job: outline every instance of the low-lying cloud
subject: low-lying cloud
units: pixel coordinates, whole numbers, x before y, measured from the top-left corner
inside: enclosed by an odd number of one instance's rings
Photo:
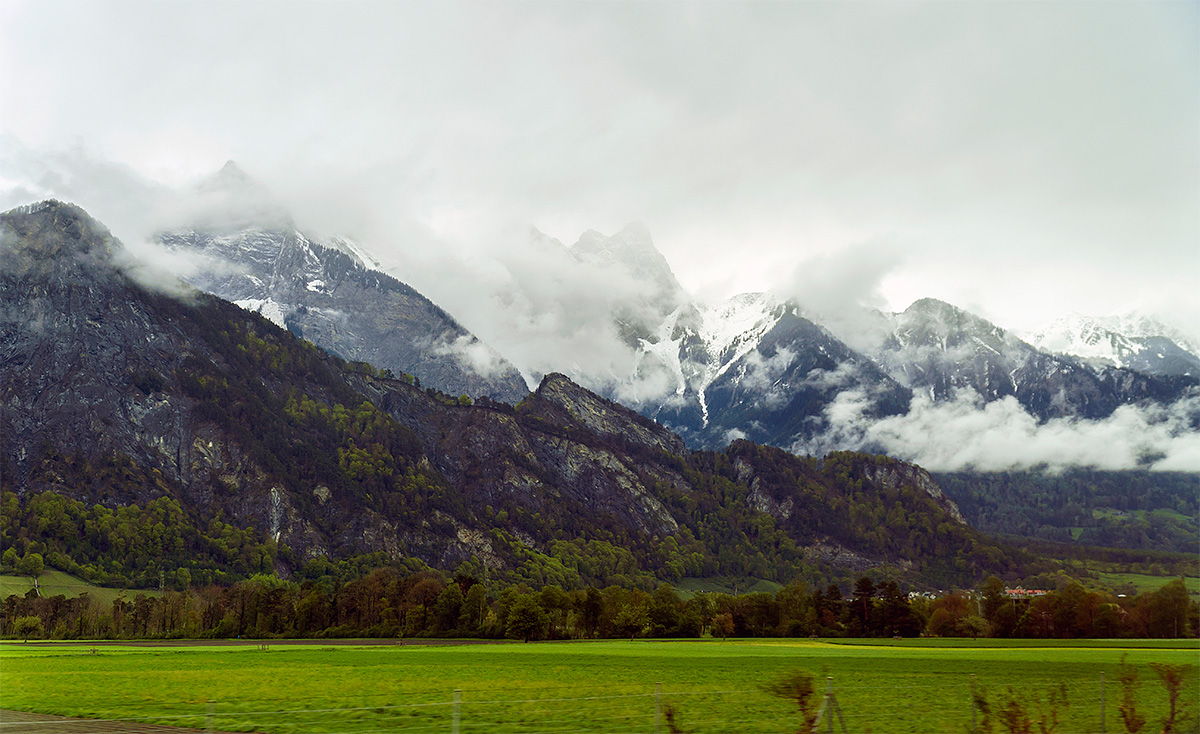
[[[798,453],[819,454],[837,448],[856,448],[879,451],[914,462],[934,471],[978,470],[999,471],[1039,467],[1056,470],[1068,467],[1090,467],[1109,470],[1144,468],[1155,470],[1200,471],[1200,395],[1191,395],[1170,405],[1123,405],[1104,420],[1061,418],[1040,422],[1010,396],[986,404],[974,390],[961,390],[951,402],[933,402],[928,396],[916,395],[907,414],[879,419],[868,416],[869,402],[860,390],[843,391],[824,411],[830,428],[812,440],[800,441],[791,448]]]
[[[485,378],[497,377],[509,368],[503,357],[493,349],[470,334],[463,334],[452,340],[443,338],[431,344],[429,348],[433,354],[452,357],[464,367]]]

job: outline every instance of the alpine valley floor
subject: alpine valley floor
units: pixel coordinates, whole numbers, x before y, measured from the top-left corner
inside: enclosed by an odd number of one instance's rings
[[[4,644],[0,647],[0,681],[4,708],[101,719],[236,731],[281,732],[730,732],[779,732],[797,729],[796,702],[772,697],[762,686],[797,667],[815,673],[818,702],[829,680],[847,732],[961,732],[983,723],[983,712],[972,707],[972,687],[991,703],[993,731],[1003,731],[996,712],[1016,701],[1034,721],[1058,713],[1058,732],[1121,731],[1119,667],[1123,659],[1140,673],[1135,706],[1156,731],[1167,711],[1167,697],[1150,664],[1179,665],[1187,669],[1180,700],[1191,705],[1191,717],[1179,731],[1198,731],[1196,714],[1198,641],[1136,640],[1041,641],[965,640],[706,640],[692,641],[653,640],[444,646],[285,644],[248,641],[241,645],[92,646],[86,643]],[[1050,707],[1050,691],[1065,685],[1066,706]]]

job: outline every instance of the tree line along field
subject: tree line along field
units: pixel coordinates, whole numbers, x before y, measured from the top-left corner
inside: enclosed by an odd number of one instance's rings
[[[227,588],[212,586],[186,592],[170,590],[156,597],[145,593],[109,595],[47,596],[51,589],[9,595],[0,602],[0,635],[17,638],[92,639],[287,638],[474,638],[544,640],[612,638],[789,637],[866,637],[1129,638],[1191,638],[1200,626],[1200,605],[1190,599],[1184,579],[1175,579],[1141,595],[1120,597],[1070,581],[1032,598],[1016,598],[997,577],[988,577],[979,588],[930,598],[906,595],[895,582],[859,577],[848,597],[835,585],[811,590],[801,583],[735,595],[711,591],[682,595],[665,583],[652,592],[615,586],[566,590],[550,584],[535,591],[525,585],[498,587],[461,571],[450,578],[428,569],[406,574],[396,567],[384,567],[345,582],[327,576],[299,583],[261,574]]]
[[[1177,665],[1186,672],[1181,700],[1191,703],[1191,717],[1174,731],[1197,732],[1197,641],[873,641],[704,640],[687,641],[639,640],[445,646],[387,644],[374,646],[271,645],[148,647],[90,647],[86,644],[6,643],[0,647],[0,678],[5,708],[106,719],[151,719],[159,723],[234,731],[287,732],[451,732],[457,708],[460,732],[669,732],[666,712],[679,732],[776,732],[797,730],[797,704],[771,696],[762,687],[790,670],[805,669],[815,674],[819,698],[828,676],[848,731],[899,732],[964,732],[972,727],[972,689],[990,701],[994,712],[1015,699],[1034,719],[1049,712],[1049,690],[1064,684],[1067,705],[1058,709],[1057,732],[1100,732],[1121,732],[1119,671],[1123,660],[1139,673],[1141,684],[1134,693],[1137,710],[1147,721],[1144,731],[1160,731],[1168,699],[1150,664]],[[1007,731],[993,714],[992,731]],[[974,710],[976,727],[983,723],[983,714]]]

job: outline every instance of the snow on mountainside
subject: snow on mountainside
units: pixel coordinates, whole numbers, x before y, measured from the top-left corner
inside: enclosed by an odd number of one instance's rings
[[[705,427],[710,423],[706,394],[709,387],[734,364],[740,361],[757,348],[763,338],[779,321],[782,316],[779,302],[771,295],[766,293],[749,293],[736,296],[717,306],[702,311],[700,328],[698,336],[703,344],[703,352],[710,358],[700,366],[694,388],[700,401]]]
[[[523,378],[509,362],[461,326],[450,315],[415,290],[379,270],[378,263],[354,241],[336,237],[326,245],[299,232],[287,212],[232,162],[199,186],[207,204],[191,227],[158,233],[159,242],[189,263],[180,275],[192,285],[258,313],[319,346],[348,359],[367,362],[379,368],[415,375],[424,385],[457,395],[486,396],[514,403],[529,393]]]
[[[741,294],[713,307],[685,306],[671,313],[655,331],[655,337],[639,339],[639,363],[631,382],[635,385],[662,384],[668,380],[653,381],[653,367],[669,373],[673,389],[645,395],[631,404],[674,430],[693,446],[719,447],[738,437],[787,447],[823,431],[828,424],[823,412],[845,388],[862,391],[865,410],[873,415],[889,415],[904,410],[911,393],[821,327],[801,316],[795,304],[783,303],[769,293]]]
[[[515,403],[529,392],[516,369],[417,291],[383,273],[366,267],[360,259],[314,242],[297,231],[251,228],[223,235],[195,229],[161,233],[158,240],[169,249],[188,257],[195,267],[184,277],[194,286],[259,313],[321,347],[348,359],[368,362],[377,367],[415,375],[426,385],[454,394],[484,395]]]
[[[1099,323],[1111,330],[1129,337],[1163,337],[1175,342],[1178,346],[1194,355],[1200,355],[1200,335],[1196,334],[1194,328],[1187,332],[1166,323],[1154,316],[1134,311],[1122,314],[1098,318]]]
[[[1153,318],[1134,314],[1099,319],[1073,313],[1028,334],[1029,343],[1044,351],[1076,357],[1091,365],[1125,368],[1150,374],[1200,376],[1200,356],[1183,345],[1187,340],[1182,335]]]
[[[894,332],[871,356],[899,381],[936,402],[954,400],[961,390],[972,389],[985,403],[1013,396],[1027,412],[1042,420],[1060,417],[1105,418],[1120,406],[1145,400],[1170,401],[1178,398],[1194,384],[1194,380],[1179,382],[1168,375],[1158,376],[1112,366],[1095,369],[1070,356],[1047,354],[986,320],[935,299],[921,299],[901,313],[889,316]]]

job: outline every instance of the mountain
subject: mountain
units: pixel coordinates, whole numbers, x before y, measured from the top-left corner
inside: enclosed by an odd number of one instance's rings
[[[919,299],[903,312],[886,317],[892,330],[872,356],[892,375],[915,391],[926,392],[935,402],[953,399],[960,390],[971,389],[987,403],[1012,395],[1031,414],[1042,420],[1059,417],[1105,418],[1120,406],[1148,400],[1165,404],[1179,398],[1198,383],[1189,377],[1157,376],[1119,367],[1090,368],[1073,357],[1047,354],[988,321],[936,299]]]
[[[780,300],[767,293],[743,294],[711,307],[693,301],[683,292],[643,226],[634,224],[610,238],[587,232],[571,250],[586,265],[620,265],[657,297],[614,308],[609,315],[632,351],[631,369],[625,379],[590,381],[586,368],[573,375],[589,386],[672,428],[693,448],[719,448],[740,437],[805,453],[820,453],[834,448],[887,449],[868,437],[870,425],[891,417],[911,415],[914,394],[922,398],[921,406],[955,405],[980,410],[989,403],[1009,399],[1040,423],[1056,419],[1102,421],[1122,406],[1168,406],[1195,393],[1198,385],[1192,357],[1160,336],[1123,338],[1124,358],[1108,363],[1046,352],[987,320],[936,299],[920,299],[901,313],[836,314],[833,320],[807,312],[797,302]],[[1157,328],[1147,319],[1139,320],[1140,329]]]
[[[516,402],[529,392],[522,376],[508,361],[461,326],[454,318],[409,286],[379,271],[375,263],[352,241],[339,238],[323,244],[299,232],[288,214],[254,181],[230,161],[220,172],[198,186],[208,204],[195,227],[160,232],[157,239],[172,252],[185,256],[191,265],[183,275],[189,284],[263,315],[318,345],[351,360],[366,361],[381,368],[415,375],[422,383],[444,391]]]
[[[747,294],[702,312],[700,330],[684,330],[680,362],[690,377],[683,392],[654,412],[655,417],[679,432],[690,441],[701,446],[723,446],[734,438],[747,438],[755,442],[787,447],[828,430],[826,410],[845,390],[859,390],[868,405],[867,413],[875,418],[905,411],[912,394],[866,358],[802,315],[794,304],[780,303],[763,294]]]
[[[516,407],[484,398],[476,405],[328,354],[255,314],[198,291],[138,282],[123,258],[121,244],[78,207],[51,201],[0,214],[0,295],[5,305],[0,341],[0,424],[4,489],[29,498],[46,492],[91,504],[147,506],[166,497],[200,528],[220,518],[280,543],[280,568],[321,557],[378,552],[450,568],[470,557],[532,581],[570,583],[739,573],[786,580],[809,568],[890,568],[957,579],[1013,568],[1018,555],[971,530],[923,469],[882,457],[850,453],[809,460],[740,440],[721,452],[689,452],[679,437],[645,417],[581,388],[562,375],[550,375]],[[188,560],[164,549],[152,558],[183,564]]]
[[[1073,356],[1090,365],[1101,368],[1111,366],[1156,375],[1175,375],[1200,377],[1200,356],[1197,351],[1190,351],[1167,335],[1174,332],[1179,340],[1184,338],[1168,327],[1148,317],[1129,316],[1098,319],[1074,313],[1049,323],[1026,336],[1030,344],[1047,353]]]
[[[649,230],[641,222],[633,222],[611,237],[592,230],[586,231],[568,251],[580,261],[594,265],[615,265],[624,269],[632,278],[648,285],[644,299],[645,303],[653,306],[664,316],[688,301],[688,297],[672,271],[666,259],[654,246]]]
[[[745,293],[711,307],[695,302],[678,283],[664,256],[656,249],[645,226],[635,222],[610,238],[589,230],[569,250],[585,267],[621,267],[633,281],[643,286],[641,297],[615,308],[609,316],[633,353],[632,369],[625,379],[587,385],[677,431],[692,448],[721,448],[738,437],[787,448],[828,430],[826,411],[841,392],[853,388],[863,396],[866,414],[877,418],[905,411],[912,394],[867,359],[805,316],[794,303],[782,302],[765,293]],[[574,376],[587,380],[586,369]]]
[[[1200,354],[1200,341],[1194,333],[1187,332],[1164,322],[1155,316],[1135,311],[1131,311],[1121,314],[1098,318],[1097,321],[1106,328],[1129,337],[1162,337],[1170,339],[1182,348],[1192,354]]]
[[[696,316],[690,298],[677,280],[667,261],[654,245],[649,230],[641,223],[635,221],[610,237],[593,230],[586,231],[567,251],[581,264],[590,268],[619,268],[637,291],[628,301],[619,304],[612,316],[618,332],[630,346],[635,347],[645,340],[654,341],[661,337],[662,328],[669,322],[668,331],[674,331],[675,322],[690,323]]]

